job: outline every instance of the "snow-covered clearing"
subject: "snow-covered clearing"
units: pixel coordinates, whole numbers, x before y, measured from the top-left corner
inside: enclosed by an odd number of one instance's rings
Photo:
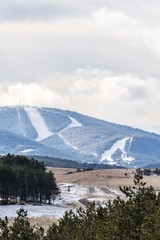
[[[79,202],[81,199],[85,199],[89,202],[93,201],[101,203],[108,202],[106,201],[110,198],[115,198],[118,194],[122,194],[117,189],[117,192],[111,190],[111,189],[106,191],[102,190],[102,189],[91,186],[82,186],[78,184],[61,183],[59,186],[61,192],[60,196],[56,199],[55,203],[56,205],[65,206],[65,205],[81,206],[81,203]]]
[[[47,138],[53,134],[48,128],[45,122],[44,121],[44,120],[40,113],[37,109],[38,108],[30,107],[24,107],[25,110],[28,115],[29,118],[32,124],[37,132],[38,136],[36,139],[36,141],[40,141],[46,138]]]
[[[30,218],[37,218],[46,217],[55,218],[59,219],[59,218],[63,217],[64,213],[72,209],[78,208],[81,206],[85,206],[80,203],[80,200],[86,200],[87,202],[91,202],[95,201],[98,204],[102,204],[106,203],[108,199],[114,199],[116,196],[122,194],[118,191],[116,191],[109,189],[106,191],[102,190],[102,189],[91,186],[82,186],[77,184],[61,183],[59,186],[61,193],[56,199],[54,202],[54,205],[10,205],[0,206],[0,218],[5,219],[3,218],[7,215],[9,218],[13,218],[17,216],[16,212],[21,208],[27,210],[28,216]]]
[[[38,206],[30,205],[7,205],[3,206],[0,206],[0,218],[4,219],[6,215],[8,218],[12,218],[17,216],[16,212],[21,208],[27,210],[28,216],[29,218],[33,217],[37,218],[42,217],[47,217],[56,218],[58,219],[64,215],[65,211],[69,210],[69,208],[65,207],[59,207],[52,205],[42,205]]]
[[[130,162],[134,160],[134,158],[130,156],[129,157],[127,152],[129,152],[130,150],[131,145],[133,137],[132,139],[132,137],[128,137],[123,139],[122,139],[115,142],[111,148],[103,153],[101,157],[101,161],[106,160],[107,160],[111,163],[109,164],[116,164],[115,160],[112,157],[112,156],[118,149],[122,152],[121,157],[121,159],[125,162]],[[129,141],[128,146],[128,147],[127,151],[125,151],[125,147],[128,140]]]

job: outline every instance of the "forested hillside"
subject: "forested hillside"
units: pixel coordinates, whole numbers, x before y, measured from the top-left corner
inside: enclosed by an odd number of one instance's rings
[[[87,116],[75,112],[62,110],[53,108],[43,108],[24,106],[16,106],[14,107],[0,107],[0,154],[13,154],[39,156],[73,160],[79,162],[102,163],[127,167],[144,167],[150,164],[159,164],[160,160],[160,135],[143,131],[139,129],[112,123]]]
[[[95,163],[79,162],[71,160],[62,159],[50,157],[36,156],[35,158],[40,161],[46,162],[45,163],[45,165],[50,167],[61,168],[74,168],[89,169],[87,168],[94,169],[110,169],[119,168],[123,168],[123,167],[115,165],[106,164],[100,163]],[[29,159],[35,157],[33,156],[28,156]]]

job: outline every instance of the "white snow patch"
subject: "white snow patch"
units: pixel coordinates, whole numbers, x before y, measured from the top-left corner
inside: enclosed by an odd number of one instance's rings
[[[36,141],[40,141],[51,136],[52,135],[54,134],[48,129],[48,128],[45,122],[44,121],[44,120],[40,113],[37,109],[38,108],[28,107],[24,107],[25,110],[28,115],[28,117],[29,117],[32,124],[36,130],[37,131],[38,137],[37,136]]]
[[[17,216],[17,212],[20,208],[24,208],[22,209],[27,210],[28,216],[29,218],[34,217],[36,218],[41,217],[47,217],[56,218],[58,219],[63,216],[65,212],[70,210],[71,208],[66,207],[62,207],[53,205],[42,205],[38,206],[32,205],[7,205],[3,206],[0,206],[0,218],[4,219],[6,215],[9,218],[13,218]]]
[[[24,138],[26,136],[23,126],[22,119],[21,121],[21,116],[19,112],[19,108],[17,106],[16,108],[19,120],[19,125],[22,131]]]
[[[130,149],[133,137],[132,139],[132,137],[128,137],[120,140],[119,140],[113,144],[113,146],[108,150],[103,153],[101,157],[101,161],[105,160],[109,161],[110,164],[116,164],[115,160],[112,157],[112,156],[118,149],[122,152],[121,157],[124,162],[130,162],[134,160],[134,158],[130,156],[129,157],[127,151],[125,151],[126,142],[129,141],[128,146],[128,151],[129,153]]]
[[[80,127],[83,125],[77,121],[77,120],[73,118],[68,116],[70,118],[71,122],[70,124],[69,122],[69,125],[58,132],[59,133],[60,133],[70,128]]]
[[[90,154],[96,157],[98,157],[98,154],[94,152],[91,152]],[[92,161],[92,163],[93,163],[93,162]]]
[[[67,129],[68,128],[81,127],[83,125],[80,123],[75,119],[71,117],[69,117],[71,121],[72,122],[68,125]]]
[[[59,186],[61,193],[55,200],[53,205],[28,205],[30,204],[22,205],[10,205],[0,206],[0,218],[4,219],[6,215],[10,218],[13,218],[17,216],[16,212],[21,208],[27,210],[28,216],[29,218],[34,217],[36,218],[41,217],[47,217],[56,218],[58,219],[62,217],[66,211],[73,210],[78,207],[83,205],[78,201],[81,199],[85,199],[90,202],[96,201],[99,204],[105,204],[108,200],[109,199],[113,199],[117,197],[117,195],[122,195],[122,193],[118,190],[111,189],[106,188],[106,192],[104,187],[104,189],[97,188],[92,186],[82,186],[78,184],[68,183],[60,183]]]
[[[82,204],[78,201],[81,199],[86,199],[90,201],[91,201],[92,197],[94,199],[101,199],[104,203],[104,198],[106,203],[110,197],[115,197],[118,195],[110,189],[107,193],[103,190],[102,189],[91,186],[82,186],[78,184],[66,183],[60,183],[59,186],[61,193],[53,203],[59,206],[74,205],[80,206]]]
[[[78,150],[78,147],[75,146],[65,139],[62,134],[64,131],[71,128],[80,127],[83,125],[77,121],[77,120],[73,118],[68,116],[70,118],[71,122],[68,126],[64,128],[57,133],[60,138],[65,142],[65,144],[72,148],[76,150]]]
[[[26,153],[36,150],[34,149],[27,149],[20,151],[20,153]]]
[[[61,193],[56,202],[56,200],[53,202],[58,205],[62,205],[63,206],[71,204],[78,204],[78,201],[82,198],[87,195],[87,189],[88,189],[85,185],[84,187],[77,184],[76,184],[63,183],[59,185],[59,186]]]

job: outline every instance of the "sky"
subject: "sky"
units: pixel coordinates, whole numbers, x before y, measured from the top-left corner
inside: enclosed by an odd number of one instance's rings
[[[160,0],[134,0],[130,1],[126,0],[83,0],[79,1],[73,0],[6,0],[0,2],[0,106],[25,104],[26,105],[52,107],[76,111],[91,116],[113,122],[127,125],[153,132],[160,133],[160,11]]]

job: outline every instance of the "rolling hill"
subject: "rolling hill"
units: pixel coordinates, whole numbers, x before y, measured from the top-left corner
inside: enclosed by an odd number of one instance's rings
[[[119,165],[127,167],[143,167],[152,163],[157,164],[160,162],[160,135],[143,131],[139,129],[112,123],[90,117],[71,111],[48,108],[42,108],[26,106],[15,106],[11,107],[0,107],[0,154],[5,154],[9,153],[14,154],[32,155],[53,157],[78,161],[83,162],[106,163],[112,165]]]

